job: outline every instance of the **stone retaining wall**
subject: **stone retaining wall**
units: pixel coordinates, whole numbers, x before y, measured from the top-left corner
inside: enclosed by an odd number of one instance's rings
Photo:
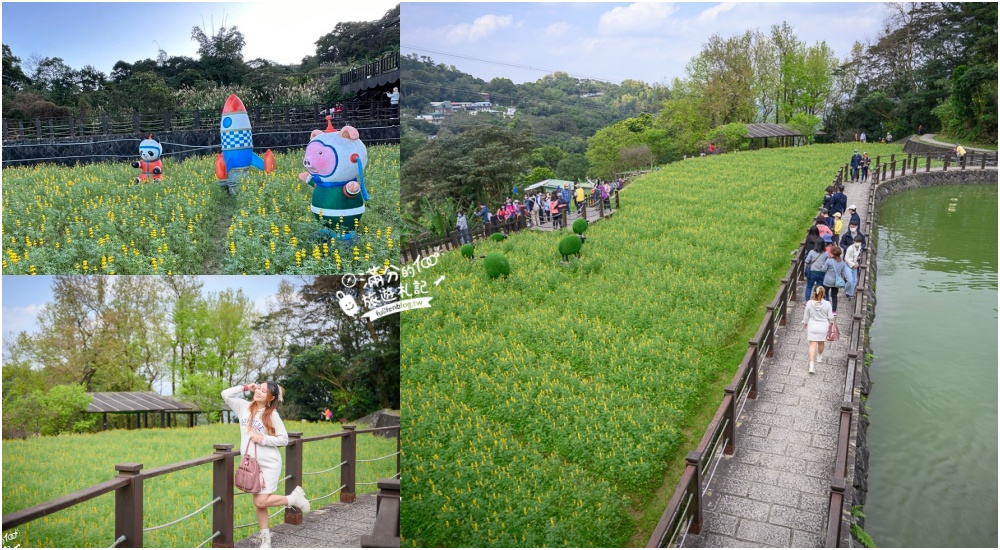
[[[943,172],[920,173],[894,179],[879,185],[875,192],[875,208],[872,214],[872,225],[873,229],[878,225],[878,206],[886,199],[895,194],[923,187],[942,185],[978,184],[997,182],[997,170],[965,170],[955,169]],[[850,501],[852,505],[864,506],[868,489],[867,476],[869,465],[869,452],[867,442],[867,431],[869,424],[868,411],[866,401],[872,387],[867,363],[859,372],[855,392],[860,404],[859,414],[855,415],[851,433],[856,433],[855,450],[850,459],[854,461],[854,468],[847,468],[854,473]],[[876,297],[876,285],[878,270],[876,241],[873,235],[869,235],[869,271],[866,291],[867,303],[864,313],[863,342],[864,357],[874,357],[869,335],[869,330],[875,319]],[[853,518],[859,526],[864,527],[864,517]],[[854,546],[861,547],[861,543],[855,539]]]
[[[3,166],[27,166],[47,162],[69,165],[109,161],[130,162],[138,159],[138,144],[145,136],[120,136],[89,136],[85,138],[66,138],[45,142],[20,143],[3,146]],[[206,154],[216,154],[220,152],[220,137],[218,128],[155,133],[153,138],[163,143],[164,159],[176,162],[188,157]],[[313,126],[291,126],[280,128],[264,128],[253,133],[254,151],[261,155],[268,148],[277,153],[287,149],[304,148],[308,142]],[[391,125],[387,121],[358,124],[357,128],[361,139],[367,145],[398,144],[400,136],[399,124]]]

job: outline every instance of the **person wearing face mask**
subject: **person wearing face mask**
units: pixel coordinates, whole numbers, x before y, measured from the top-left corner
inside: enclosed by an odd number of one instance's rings
[[[842,249],[846,249],[856,242],[860,242],[862,250],[866,249],[867,241],[865,234],[861,233],[856,223],[852,221],[847,232],[844,233],[840,241],[840,245]]]

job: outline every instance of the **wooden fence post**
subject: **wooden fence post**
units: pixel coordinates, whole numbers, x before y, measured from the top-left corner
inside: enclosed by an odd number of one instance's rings
[[[285,469],[286,475],[291,477],[285,482],[285,494],[290,495],[295,487],[302,486],[302,471],[304,448],[301,440],[302,432],[288,432],[289,443],[286,448],[286,465]],[[293,512],[291,508],[285,508],[284,522],[293,525],[300,525],[302,522],[302,511],[297,511]]]
[[[702,453],[696,450],[688,453],[686,460],[686,465],[694,468],[693,485],[691,508],[693,512],[693,518],[690,525],[690,533],[695,534],[700,534],[702,525],[703,513],[702,491],[701,488],[702,482],[701,467]]]
[[[615,193],[615,208],[616,210],[620,209],[620,190],[616,190]]]
[[[947,154],[944,156],[943,171],[947,171],[949,165],[950,155]]]
[[[397,439],[396,472],[399,479],[401,482],[401,426],[397,431]]]
[[[115,465],[118,477],[129,478],[129,483],[115,491],[115,539],[125,536],[125,539],[118,547],[139,548],[143,547],[143,480],[141,472],[143,464],[139,463],[124,463]]]
[[[212,525],[213,533],[217,531],[222,533],[213,540],[213,548],[234,548],[234,539],[233,535],[234,521],[234,454],[232,444],[214,444],[214,454],[222,454],[225,458],[213,462],[213,498],[222,498],[213,505],[212,518]]]
[[[133,129],[136,134],[141,133],[139,115],[137,111],[133,110]]]
[[[726,395],[730,397],[729,405],[726,410],[724,416],[728,421],[723,432],[723,437],[727,438],[728,442],[723,450],[725,455],[731,455],[735,452],[736,444],[736,425],[737,417],[736,410],[738,397],[736,393],[736,384],[731,383],[725,387],[724,391]],[[755,352],[754,356],[756,361],[757,354]]]
[[[926,163],[925,172],[929,172],[931,168],[931,157],[930,153],[928,153],[926,159]]]
[[[349,433],[341,438],[341,461],[345,463],[341,467],[341,485],[345,487],[340,492],[340,501],[349,503],[354,502],[356,495],[355,483],[356,467],[356,437],[354,425],[344,425],[343,429]]]

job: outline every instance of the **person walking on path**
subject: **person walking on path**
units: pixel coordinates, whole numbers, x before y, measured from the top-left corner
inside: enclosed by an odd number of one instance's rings
[[[869,169],[871,160],[867,152],[864,152],[862,156],[861,165],[862,177],[862,181],[868,181],[869,173]]]
[[[824,300],[825,290],[823,286],[818,286],[813,289],[811,298],[804,307],[803,321],[803,328],[807,329],[807,337],[809,344],[809,374],[815,374],[815,363],[822,363],[824,347],[829,326],[834,320],[830,302]]]
[[[837,310],[839,289],[846,287],[846,283],[849,278],[847,265],[842,258],[842,250],[839,246],[833,245],[830,250],[829,256],[824,265],[824,276],[823,285],[826,290],[826,294],[831,302],[833,315],[836,316]]]
[[[838,212],[842,214],[845,212],[847,205],[847,197],[839,187],[835,187],[833,193],[831,194],[829,212],[832,215]]]
[[[867,240],[865,235],[861,233],[857,223],[852,221],[849,226],[849,230],[843,234],[840,240],[840,246],[842,249],[846,249],[856,242],[860,242],[863,251],[867,245]]]
[[[472,240],[469,232],[468,223],[464,213],[458,211],[457,216],[456,229],[459,234],[461,244],[470,243]]]
[[[861,219],[857,211],[857,206],[852,204],[848,208],[850,215],[849,221],[849,225],[853,225],[860,226]]]
[[[552,229],[555,230],[560,227],[561,217],[561,209],[560,205],[562,201],[557,192],[553,192],[553,196],[550,200],[550,206],[549,211],[552,224]]]
[[[857,182],[859,178],[859,171],[862,158],[857,149],[855,149],[850,161],[850,176],[852,182]]]
[[[830,242],[829,237],[816,241],[813,250],[809,251],[805,260],[805,268],[807,271],[807,279],[805,299],[808,300],[815,286],[822,286],[825,275],[825,264],[829,256],[826,251],[826,244]]]
[[[240,420],[241,450],[256,459],[263,474],[265,486],[259,493],[252,494],[259,527],[261,531],[261,548],[270,548],[268,507],[289,506],[297,508],[304,514],[309,512],[311,507],[301,487],[297,486],[288,496],[275,495],[282,469],[282,458],[278,448],[288,444],[288,434],[276,409],[278,402],[283,401],[283,390],[273,380],[260,384],[246,384],[229,388],[221,393],[222,398]],[[248,391],[253,392],[253,401],[249,402],[239,396]],[[251,441],[254,449],[250,450]]]
[[[842,217],[841,213],[838,212],[833,215],[834,225],[833,230],[835,235],[840,235],[843,229],[843,224]]]
[[[858,280],[858,274],[859,262],[861,251],[861,241],[854,241],[851,246],[845,248],[845,261],[848,267],[848,274],[851,276],[845,287],[845,295],[848,299],[854,297]]]
[[[575,193],[575,197],[577,214],[580,214],[583,205],[585,200],[585,192],[580,184],[576,184]]]
[[[571,191],[568,183],[565,183],[560,193],[560,197],[567,206],[571,203],[572,199],[572,191]]]

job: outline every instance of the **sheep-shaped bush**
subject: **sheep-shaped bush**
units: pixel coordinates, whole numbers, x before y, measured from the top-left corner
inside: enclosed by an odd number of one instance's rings
[[[494,241],[497,242],[503,241],[506,238],[503,233],[498,232],[494,232],[489,238]]]
[[[484,265],[486,272],[492,279],[496,279],[502,275],[505,279],[510,273],[511,269],[508,260],[501,254],[497,252],[491,252],[485,256]]]
[[[560,240],[558,246],[558,252],[562,255],[563,261],[569,261],[569,255],[576,255],[579,259],[583,241],[583,237],[580,235],[567,235]]]
[[[584,218],[580,218],[573,222],[572,229],[576,234],[581,235],[587,230],[589,224]]]
[[[470,262],[474,259],[474,255],[475,249],[471,243],[467,243],[462,246],[460,250],[463,257],[468,258]]]

